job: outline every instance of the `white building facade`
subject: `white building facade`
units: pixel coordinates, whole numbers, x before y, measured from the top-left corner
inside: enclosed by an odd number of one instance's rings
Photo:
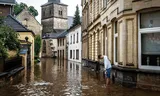
[[[82,58],[81,60],[82,45],[81,36],[82,38],[81,31],[81,25],[78,25],[74,27],[70,29],[69,28],[68,41],[68,60],[74,61],[77,62],[81,62]]]

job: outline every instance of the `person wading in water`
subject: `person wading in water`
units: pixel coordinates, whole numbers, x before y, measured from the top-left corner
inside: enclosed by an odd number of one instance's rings
[[[111,68],[112,67],[110,62],[107,56],[98,55],[99,60],[100,59],[104,59],[104,68],[106,81],[106,85],[107,87],[110,83],[110,80]]]

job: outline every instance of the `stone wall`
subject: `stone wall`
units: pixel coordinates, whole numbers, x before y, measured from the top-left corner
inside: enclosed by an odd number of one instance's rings
[[[42,19],[43,31],[43,35],[44,33],[48,33],[55,32],[52,30],[57,29],[66,29],[68,28],[67,13],[67,5],[64,4],[52,3],[51,4],[45,5],[42,6]]]
[[[20,14],[16,16],[16,19],[21,22],[24,26],[30,30],[31,30],[37,35],[41,35],[42,30],[42,26],[41,25],[36,19],[33,15],[30,14],[28,10],[24,9]]]
[[[40,22],[42,22],[43,30],[42,29],[43,34],[46,33],[54,32],[53,31],[53,18],[47,18],[49,19],[44,19]]]
[[[42,20],[45,19],[50,18],[54,15],[53,4],[49,4],[49,5],[42,6]]]
[[[157,74],[155,74],[151,73],[153,74],[145,73],[138,73],[137,76],[137,88],[146,89],[150,89],[156,91],[160,91],[160,76]]]
[[[59,4],[54,4],[54,17],[63,18],[67,19],[67,5]],[[60,11],[62,11],[62,14],[59,14]]]
[[[56,29],[67,29],[68,27],[68,20],[67,19],[57,18],[52,19],[54,20],[53,28]]]

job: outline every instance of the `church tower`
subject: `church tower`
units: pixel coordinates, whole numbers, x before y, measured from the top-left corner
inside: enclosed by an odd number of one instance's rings
[[[58,44],[57,37],[68,28],[67,10],[67,5],[60,2],[60,0],[48,0],[48,2],[40,7],[42,7],[42,14],[41,23],[43,27],[42,33],[42,37],[43,41],[42,39],[43,44],[42,51],[43,49],[42,53],[42,57],[57,57],[58,55],[57,48],[58,50]]]
[[[67,7],[68,7],[67,5],[60,2],[60,0],[48,0],[48,2],[40,7],[42,7],[42,15],[41,24],[42,22],[43,28],[42,35],[46,37],[50,37],[49,33],[50,34],[51,33],[57,33],[62,32],[62,31],[67,29],[68,27],[67,21],[68,23],[67,16]]]

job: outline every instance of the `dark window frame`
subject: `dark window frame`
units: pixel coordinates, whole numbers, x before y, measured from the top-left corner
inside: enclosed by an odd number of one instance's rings
[[[70,50],[70,59],[72,59],[72,50]]]
[[[77,49],[76,52],[76,60],[79,60],[79,49]]]
[[[79,41],[79,33],[77,33],[77,44]]]

